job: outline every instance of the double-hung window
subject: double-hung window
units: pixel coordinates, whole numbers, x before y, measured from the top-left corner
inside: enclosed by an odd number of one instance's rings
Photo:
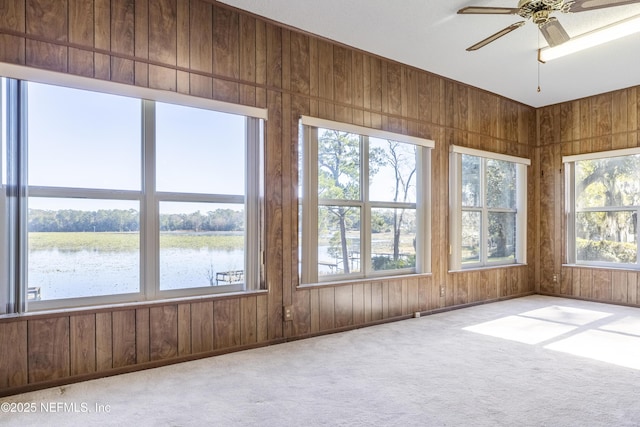
[[[261,257],[260,216],[262,119],[267,118],[264,110],[168,93],[36,71],[36,78],[46,84],[17,78],[35,72],[17,67],[9,69],[16,75],[2,77],[2,193],[0,200],[1,231],[4,243],[0,253],[3,274],[0,283],[1,312],[19,312],[79,305],[135,301],[261,288]]]
[[[526,167],[531,162],[526,159],[456,146],[452,146],[450,162],[450,258],[451,270],[526,263],[526,218],[527,176]]]
[[[300,211],[301,215],[300,251],[301,283],[308,284],[330,281],[413,273],[429,271],[429,168],[430,150],[434,145],[432,141],[363,127],[303,116],[300,121],[301,147]]]
[[[638,219],[640,212],[640,147],[619,150],[562,157],[565,166],[566,188],[567,247],[567,263],[598,266],[639,269],[640,263],[638,256],[640,242],[638,224]]]

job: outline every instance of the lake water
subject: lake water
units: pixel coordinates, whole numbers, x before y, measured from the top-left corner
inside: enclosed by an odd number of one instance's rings
[[[121,294],[138,292],[140,284],[140,257],[137,251],[106,252],[90,251],[61,251],[54,249],[33,251],[29,253],[28,263],[29,267],[28,275],[29,287],[40,287],[42,300]],[[160,272],[161,290],[211,286],[210,276],[215,286],[215,272],[244,269],[244,250],[183,249],[169,248],[160,251]]]

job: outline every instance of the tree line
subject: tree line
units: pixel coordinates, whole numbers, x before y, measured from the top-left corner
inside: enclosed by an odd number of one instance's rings
[[[28,228],[29,232],[136,232],[140,230],[140,216],[138,211],[133,209],[116,209],[91,211],[73,210],[69,209],[55,210],[29,209]],[[199,211],[187,214],[160,214],[160,231],[191,231],[195,232],[208,231],[244,231],[244,212],[227,209],[217,209],[203,214]]]

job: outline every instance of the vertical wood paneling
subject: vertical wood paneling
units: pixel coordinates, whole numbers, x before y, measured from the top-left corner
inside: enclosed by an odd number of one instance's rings
[[[294,240],[294,223],[297,223],[297,215],[294,220],[296,202],[294,200],[297,188],[291,186],[292,179],[285,177],[293,177],[292,172],[297,161],[295,144],[291,144],[288,149],[284,147],[281,153],[282,199],[282,243],[283,247],[282,258],[282,306],[288,306],[292,304],[295,282],[293,278],[294,271],[297,271],[297,263],[293,263],[292,257],[297,257],[297,250],[294,254],[293,248],[296,247]],[[290,30],[282,30],[282,75],[283,89],[288,91],[290,87],[290,70],[291,66],[290,35]],[[297,130],[297,120],[290,114],[282,114],[281,137],[283,141],[291,141],[296,140],[294,136]],[[282,93],[282,111],[292,112],[292,101],[290,93]],[[285,322],[283,333],[286,338],[292,335],[293,322]]]
[[[639,90],[634,88],[537,110],[494,95],[425,72],[288,29],[214,2],[178,0],[31,0],[0,3],[0,26],[35,36],[36,41],[0,34],[0,60],[100,78],[269,108],[266,125],[265,210],[266,280],[269,294],[198,301],[43,320],[54,324],[57,333],[31,348],[35,332],[30,327],[28,340],[29,379],[40,381],[53,372],[62,377],[239,346],[333,330],[425,310],[516,295],[532,290],[538,281],[547,292],[638,303],[638,282],[636,273],[617,272],[597,273],[585,268],[562,268],[563,245],[557,236],[563,234],[562,175],[558,173],[561,155],[638,144]],[[431,168],[432,186],[432,276],[396,279],[308,289],[297,289],[297,121],[300,113],[436,139]],[[529,198],[530,202],[529,266],[479,272],[448,273],[448,145],[452,143],[532,158]],[[293,305],[294,317],[283,332],[282,305]],[[15,385],[27,371],[21,368],[19,350],[9,356],[18,365]],[[0,324],[0,334],[22,334],[7,330],[8,323]],[[561,272],[561,283],[552,283],[549,275]],[[77,47],[69,48],[55,43],[68,41]],[[440,298],[440,286],[445,286],[446,297]]]
[[[191,70],[211,73],[213,69],[213,30],[212,5],[201,1],[191,2],[190,13],[190,26],[192,30],[189,33],[189,65]],[[195,73],[190,73],[190,90],[192,95],[210,98],[212,97],[213,81],[211,77]]]
[[[149,8],[149,0],[135,0],[135,5],[134,9],[135,17],[135,29],[134,35],[135,47],[134,45],[135,55],[137,58],[146,59],[149,57],[149,16],[148,12]],[[141,62],[136,62],[134,66],[135,72],[135,84],[144,87],[148,86],[148,64]]]
[[[177,62],[177,0],[158,0],[149,2],[149,42],[148,47],[150,60],[171,66],[176,66]],[[169,67],[154,65],[149,65],[149,87],[172,91],[176,91],[177,87],[177,75],[176,70]]]
[[[44,37],[53,41],[67,41],[68,34],[67,7],[67,1],[33,0],[26,0],[26,32],[31,35]]]
[[[178,356],[184,356],[192,353],[191,346],[192,341],[191,338],[191,331],[192,327],[191,320],[191,305],[187,303],[178,305]]]
[[[318,333],[320,330],[320,300],[319,289],[315,288],[310,290],[310,333]]]
[[[69,25],[69,32],[68,36],[69,42],[79,45],[83,45],[89,48],[94,46],[94,0],[69,0],[69,11],[68,15]]]
[[[256,21],[255,26],[255,57],[256,65],[255,80],[257,84],[263,85],[267,84],[267,44],[266,25],[264,21]],[[256,106],[261,107],[266,107],[267,103],[266,88],[256,88]]]
[[[388,282],[388,317],[396,317],[402,315],[402,281],[393,280]]]
[[[239,76],[239,18],[237,13],[226,9],[214,7],[213,14],[213,72],[219,75],[232,78],[237,80]],[[239,88],[238,83],[224,80],[214,79],[213,84],[213,88],[214,98],[230,102],[239,102]]]
[[[311,61],[310,54],[310,46],[309,37],[296,32],[290,32],[290,89],[295,93],[303,95],[310,95],[310,65]]]
[[[375,282],[371,284],[371,321],[383,320],[383,286],[381,282]]]
[[[269,338],[268,333],[268,300],[267,296],[263,295],[259,295],[257,298],[257,339],[258,343],[266,342]]]
[[[96,366],[98,371],[105,371],[111,369],[113,366],[113,336],[112,313],[109,312],[96,313]]]
[[[142,363],[150,361],[150,325],[149,308],[141,308],[136,310],[136,359],[137,363]]]
[[[309,334],[311,331],[311,290],[294,290],[293,295],[293,336],[303,336]]]
[[[111,9],[109,0],[94,0],[94,17],[95,21],[94,28],[94,48],[104,51],[109,51],[111,48]],[[111,61],[108,55],[101,53],[94,54],[94,62],[95,66],[94,70],[96,78],[108,80],[111,76]]]
[[[266,268],[267,285],[270,290],[269,295],[269,338],[274,339],[283,337],[282,307],[283,303],[283,293],[282,270],[283,248],[282,175],[282,166],[281,162],[283,146],[279,142],[282,137],[283,118],[281,113],[282,95],[273,91],[268,91],[268,106],[274,110],[267,123],[267,129],[266,152],[270,153],[266,160],[266,181],[270,183],[270,197],[266,199],[265,208],[265,218],[268,228],[274,232],[266,234],[266,250],[273,258]]]
[[[318,40],[317,45],[318,60],[317,64],[318,70],[317,74],[318,78],[318,95],[322,100],[319,104],[318,114],[320,118],[324,118],[333,120],[334,116],[334,106],[333,102],[334,97],[333,68],[333,47],[330,43]]]
[[[593,290],[592,297],[599,300],[606,301],[611,301],[612,296],[611,277],[611,271],[605,270],[593,270]]]
[[[75,375],[88,374],[96,371],[96,317],[92,314],[86,315],[76,315],[70,316],[70,374]]]
[[[149,60],[156,61],[168,65],[176,65],[177,59],[177,0],[154,0],[149,3],[149,34],[148,38]]]
[[[173,305],[153,307],[149,308],[149,319],[150,331],[149,335],[150,345],[150,360],[152,361],[172,358],[177,356],[178,352],[178,312],[177,305]]]
[[[353,310],[353,324],[357,325],[365,323],[365,302],[364,283],[357,283],[352,286]]]
[[[353,289],[351,285],[346,285],[335,288],[335,327],[338,328],[349,326],[353,324]]]
[[[112,320],[113,340],[113,367],[116,368],[132,365],[136,363],[136,314],[135,310],[127,310],[125,311],[117,311],[113,312]]]
[[[192,352],[197,353],[211,351],[214,349],[213,320],[213,302],[209,301],[210,302],[196,302],[191,304],[191,326]]]
[[[68,18],[69,22],[69,42],[79,45],[84,45],[89,49],[94,46],[94,7],[93,0],[69,0],[69,14]],[[88,77],[94,77],[94,54],[88,50],[69,48],[68,69],[69,73],[81,75]]]
[[[640,304],[640,300],[638,297],[640,294],[640,282],[638,279],[638,272],[627,272],[627,303],[634,304]]]
[[[627,302],[627,294],[628,290],[627,283],[627,272],[623,271],[611,271],[611,300],[615,302]]]
[[[324,331],[332,329],[335,327],[335,292],[336,288],[329,287],[319,289],[319,330]]]
[[[26,42],[26,52],[25,59],[26,65],[58,72],[67,72],[67,49],[61,46],[49,43],[29,39]]]
[[[240,79],[244,82],[255,83],[256,79],[256,22],[254,18],[242,15],[240,17],[240,56],[239,60],[240,72]],[[245,84],[240,87],[240,103],[253,106],[256,105],[256,88],[252,85]]]
[[[241,323],[241,344],[244,345],[253,344],[257,343],[257,297],[249,297],[240,299]]]
[[[0,28],[5,28],[19,32],[26,32],[26,19],[25,2],[19,0],[0,2]],[[12,63],[24,64],[25,60],[25,38],[13,36],[10,35],[0,34],[0,61],[4,61]]]
[[[335,114],[334,118],[339,121],[349,123],[353,121],[352,109],[344,105],[351,104],[352,98],[352,72],[351,68],[352,64],[351,53],[350,49],[334,46],[333,51],[333,66],[334,86]]]
[[[135,42],[134,38],[135,30],[134,0],[111,0],[111,50],[117,53],[127,55],[133,55],[135,50]],[[134,64],[133,60],[116,57],[112,57],[111,62],[111,77],[113,81],[130,84],[134,84]]]
[[[27,384],[28,379],[27,336],[27,321],[17,321],[9,323],[0,323],[0,330],[0,361],[0,390],[7,388],[21,386]]]
[[[562,273],[560,279],[561,280],[560,289],[560,293],[563,295],[572,295],[573,290],[572,286],[573,280],[572,273],[574,269],[566,268],[562,270]]]
[[[36,383],[42,381],[58,379],[68,377],[70,373],[70,348],[69,317],[57,317],[57,318],[30,320],[27,325],[28,337],[27,336],[28,377],[29,383]],[[13,336],[17,333],[13,331]]]
[[[402,85],[403,66],[397,63],[394,63],[390,62],[386,62],[386,87],[386,99],[383,98],[383,111],[395,116],[402,116],[402,94],[403,90]],[[397,118],[389,118],[388,123],[388,130],[395,132],[402,132],[402,121]]]
[[[586,298],[592,298],[592,294],[593,274],[592,270],[588,269],[580,269],[579,278],[580,276],[580,296]]]
[[[237,299],[227,299],[214,302],[214,345],[216,349],[228,348],[240,345],[241,341],[240,301]]]
[[[196,71],[211,72],[213,65],[213,34],[212,5],[203,1],[191,2],[190,11],[190,27],[194,30],[189,32],[189,65],[191,69]]]
[[[191,15],[190,11],[191,7],[191,2],[185,1],[177,1],[176,32],[176,65],[181,68],[190,68],[190,36],[191,30],[190,21]],[[196,31],[199,29],[195,28],[193,29]],[[185,93],[189,93],[188,89]]]

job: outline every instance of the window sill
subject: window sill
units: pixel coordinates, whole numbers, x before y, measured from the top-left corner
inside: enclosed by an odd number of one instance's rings
[[[487,266],[478,267],[474,267],[456,270],[449,270],[448,273],[451,274],[464,273],[469,272],[480,271],[500,269],[510,268],[527,267],[528,264],[517,263],[515,264],[507,264]]]
[[[331,287],[351,285],[363,283],[373,283],[385,281],[431,277],[433,273],[429,272],[430,273],[416,273],[399,275],[389,276],[379,276],[345,280],[341,280],[304,284],[297,285],[297,289],[312,289],[326,287]]]
[[[67,315],[71,313],[75,315],[82,314],[87,314],[99,312],[107,312],[119,310],[136,309],[172,304],[199,302],[203,302],[207,300],[233,299],[247,296],[268,294],[268,290],[264,289],[252,290],[223,293],[201,295],[159,299],[155,300],[143,300],[120,303],[110,303],[71,307],[36,310],[24,313],[12,313],[0,314],[0,324],[4,319],[31,318],[43,316],[52,317]]]
[[[640,267],[630,266],[609,266],[603,265],[581,264],[562,264],[562,268],[582,268],[587,269],[608,270],[621,271],[636,272],[640,271]]]

